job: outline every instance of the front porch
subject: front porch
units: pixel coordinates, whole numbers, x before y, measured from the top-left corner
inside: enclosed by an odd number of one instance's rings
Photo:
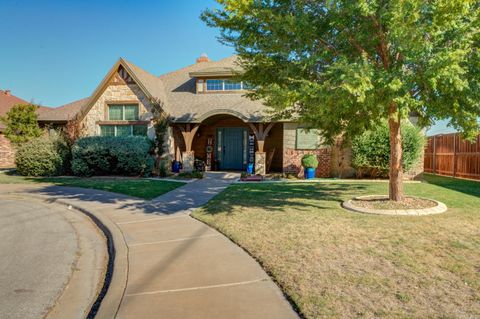
[[[255,165],[255,173],[263,175],[269,172],[281,172],[283,168],[283,123],[256,123],[248,122],[236,116],[228,114],[215,114],[205,119],[200,123],[176,123],[172,125],[174,145],[174,159],[183,162],[184,170],[192,170],[194,159],[203,161],[207,171],[231,170],[238,171],[246,171],[248,165]]]

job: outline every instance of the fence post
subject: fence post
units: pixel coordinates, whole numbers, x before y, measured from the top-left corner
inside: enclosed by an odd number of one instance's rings
[[[433,161],[432,173],[435,174],[436,168],[436,135],[434,135],[433,138],[433,156],[432,163]]]
[[[456,175],[456,165],[457,167],[456,158],[456,141],[457,135],[455,132],[453,135],[454,140],[453,141],[453,177],[457,176]]]

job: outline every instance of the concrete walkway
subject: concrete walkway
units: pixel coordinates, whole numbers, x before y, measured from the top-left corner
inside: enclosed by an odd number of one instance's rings
[[[204,204],[238,178],[238,174],[224,173],[210,173],[203,179],[180,187],[151,201],[143,201],[125,196],[94,190],[53,186],[32,190],[33,192],[64,199],[88,210],[108,216],[122,231],[128,250],[128,278],[125,290],[116,318],[213,318],[298,318],[278,288],[258,264],[244,251],[218,232],[189,216],[190,211]]]

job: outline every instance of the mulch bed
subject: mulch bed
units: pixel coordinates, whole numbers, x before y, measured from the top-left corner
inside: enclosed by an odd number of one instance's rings
[[[418,209],[429,208],[437,206],[436,202],[427,199],[412,197],[406,197],[403,201],[399,202],[392,201],[387,198],[373,198],[357,199],[353,199],[352,202],[355,206],[371,209],[391,210],[402,209]]]

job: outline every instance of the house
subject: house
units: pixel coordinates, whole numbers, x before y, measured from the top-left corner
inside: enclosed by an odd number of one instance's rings
[[[253,101],[244,96],[250,89],[249,84],[238,81],[234,78],[241,70],[236,63],[237,57],[233,56],[217,61],[211,61],[204,53],[192,65],[160,76],[156,76],[123,59],[118,60],[89,98],[77,101],[39,117],[39,120],[47,122],[53,120],[57,112],[62,111],[62,116],[57,116],[57,121],[65,121],[66,113],[71,117],[77,111],[76,117],[83,127],[83,135],[91,136],[96,135],[118,136],[133,135],[146,135],[153,138],[152,107],[155,103],[161,103],[162,109],[170,118],[166,147],[170,159],[182,160],[184,169],[192,169],[195,158],[205,162],[207,169],[216,170],[245,170],[249,163],[255,163],[256,172],[262,174],[272,171],[298,174],[301,169],[301,157],[307,153],[317,154],[320,163],[317,172],[317,176],[329,176],[331,171],[332,155],[332,147],[322,144],[318,134],[312,131],[305,131],[298,123],[287,121],[272,121],[268,119],[266,106],[260,101]]]

